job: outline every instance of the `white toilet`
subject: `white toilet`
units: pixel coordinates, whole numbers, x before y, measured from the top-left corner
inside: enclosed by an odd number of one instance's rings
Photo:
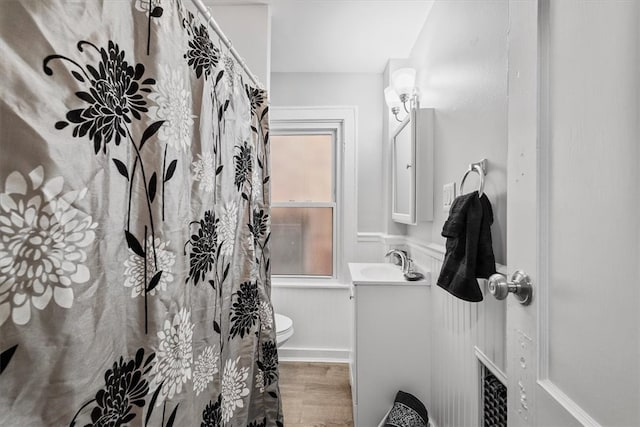
[[[281,347],[294,333],[293,323],[292,319],[284,315],[275,312],[275,322],[277,337],[276,336],[277,348]]]

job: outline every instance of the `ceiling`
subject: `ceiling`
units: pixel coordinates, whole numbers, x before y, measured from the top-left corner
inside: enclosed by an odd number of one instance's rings
[[[236,4],[269,4],[272,16],[271,72],[335,72],[378,73],[382,72],[389,58],[407,58],[425,22],[433,0],[244,0],[231,1],[226,0],[215,3]]]

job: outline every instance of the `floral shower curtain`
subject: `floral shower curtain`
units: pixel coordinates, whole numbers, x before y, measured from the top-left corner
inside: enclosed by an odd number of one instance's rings
[[[46,0],[4,0],[0,6],[0,354],[0,426],[282,426],[274,318],[270,299],[269,226],[269,136],[266,92],[245,82],[238,67],[188,1],[148,0]]]

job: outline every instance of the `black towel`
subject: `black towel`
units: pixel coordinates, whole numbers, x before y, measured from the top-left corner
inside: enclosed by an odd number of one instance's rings
[[[474,192],[457,197],[452,204],[449,217],[443,227],[442,236],[447,238],[445,259],[437,283],[441,287],[453,295],[463,300],[471,302],[478,302],[484,299],[476,278],[487,278],[496,272],[491,236],[490,227],[493,222],[493,215],[491,205],[485,194],[478,198],[478,191]]]

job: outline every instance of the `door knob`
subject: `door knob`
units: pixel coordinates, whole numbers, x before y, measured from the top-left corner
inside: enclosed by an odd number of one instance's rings
[[[509,293],[513,293],[516,298],[521,304],[526,305],[530,304],[532,293],[532,287],[530,279],[528,275],[519,269],[512,276],[511,281],[508,281],[505,275],[498,273],[494,274],[489,278],[488,287],[489,291],[496,299],[501,300],[505,299]]]

